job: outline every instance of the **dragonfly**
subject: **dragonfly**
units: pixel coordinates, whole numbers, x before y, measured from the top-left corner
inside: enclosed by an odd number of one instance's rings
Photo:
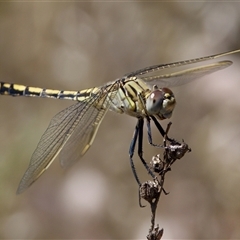
[[[230,66],[232,61],[226,60],[215,62],[193,67],[188,67],[190,65],[212,60],[229,55],[240,52],[240,49],[236,50],[188,60],[156,65],[144,68],[127,74],[117,79],[102,86],[79,91],[70,91],[49,89],[4,82],[0,82],[0,95],[35,97],[72,100],[76,102],[55,115],[50,122],[48,127],[42,136],[31,158],[29,165],[20,182],[17,191],[18,195],[30,186],[47,170],[59,153],[60,162],[63,167],[68,167],[81,158],[88,150],[91,146],[94,140],[100,125],[106,113],[110,110],[120,114],[125,114],[137,118],[137,122],[129,148],[129,157],[132,170],[137,183],[141,186],[141,183],[136,171],[133,160],[136,143],[138,143],[138,155],[149,174],[154,175],[143,157],[143,135],[144,121],[146,121],[148,137],[148,141],[151,145],[156,146],[152,141],[151,126],[151,119],[163,137],[166,134],[159,121],[170,118],[176,104],[176,99],[169,87],[177,86],[191,82],[206,75]],[[187,65],[187,69],[179,70],[175,68]],[[170,73],[163,73],[163,70],[169,70]]]

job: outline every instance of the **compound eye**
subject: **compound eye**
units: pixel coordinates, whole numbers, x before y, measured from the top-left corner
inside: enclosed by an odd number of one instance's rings
[[[159,90],[154,90],[147,99],[146,104],[146,108],[148,112],[148,113],[153,114],[157,114],[160,110],[162,108],[162,104],[164,99],[164,93],[158,89]]]
[[[146,101],[146,109],[149,115],[157,115],[158,117],[162,119],[171,117],[171,115],[175,105],[175,99],[173,94],[171,90],[167,88],[162,88],[164,89],[157,89],[153,90],[149,96]]]
[[[148,112],[152,114],[156,114],[162,107],[162,105],[164,98],[164,93],[162,91],[158,90],[154,90],[147,99],[146,102],[146,108]]]

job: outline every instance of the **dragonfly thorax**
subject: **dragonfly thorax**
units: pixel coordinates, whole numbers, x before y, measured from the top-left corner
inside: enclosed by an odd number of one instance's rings
[[[146,100],[146,110],[148,115],[154,115],[158,117],[158,118],[162,120],[163,119],[170,118],[174,109],[175,105],[176,105],[176,101],[173,93],[170,89],[166,88],[159,88],[156,86],[154,86],[153,89],[149,95]]]

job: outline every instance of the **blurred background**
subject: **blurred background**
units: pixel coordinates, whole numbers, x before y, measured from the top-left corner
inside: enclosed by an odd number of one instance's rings
[[[208,2],[174,2],[170,3],[124,2],[108,2],[88,1],[87,3],[61,2],[4,2],[0,3],[0,81],[4,81],[46,88],[66,90],[80,90],[91,87],[100,86],[129,72],[151,65],[189,59],[240,48],[240,3]],[[16,195],[17,186],[28,165],[32,154],[41,136],[54,115],[73,103],[69,101],[27,98],[0,97],[0,238],[5,239],[65,239],[69,238],[88,239],[145,239],[150,225],[150,207],[140,208],[138,204],[138,187],[131,172],[128,156],[129,145],[136,122],[134,118],[109,112],[102,124],[93,145],[87,154],[79,162],[69,169],[61,169],[58,158],[41,178],[21,195]],[[167,174],[165,189],[171,193],[161,198],[157,212],[157,221],[164,230],[164,238],[169,239],[236,239],[240,238],[240,126],[240,53],[225,58],[235,62],[231,67],[186,85],[173,89],[177,100],[177,106],[171,120],[173,124],[170,132],[170,136],[188,143],[193,151],[173,165],[172,171]],[[144,149],[145,159],[150,162],[151,157],[161,151],[148,145],[145,137]],[[136,155],[135,157],[136,167],[142,181],[149,179]],[[153,127],[154,142],[161,143],[162,139]],[[168,122],[164,120],[162,124],[165,128]]]

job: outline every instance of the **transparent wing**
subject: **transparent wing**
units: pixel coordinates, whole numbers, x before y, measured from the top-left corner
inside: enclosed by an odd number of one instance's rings
[[[92,144],[98,129],[103,118],[106,113],[106,110],[104,109],[99,110],[93,106],[88,107],[88,113],[82,116],[81,120],[81,124],[78,124],[75,129],[73,133],[69,139],[64,146],[61,152],[60,153],[60,160],[61,164],[63,167],[67,167],[71,165],[78,160],[85,154]]]
[[[140,78],[145,81],[148,84],[152,85],[156,85],[159,87],[169,87],[178,86],[189,83],[190,82],[194,80],[202,77],[211,73],[218,71],[227,67],[231,65],[233,63],[230,61],[221,61],[223,62],[219,62],[211,64],[193,68],[191,68],[184,70],[167,74],[144,77]]]
[[[84,114],[81,119],[81,124],[77,125],[73,133],[68,140],[60,153],[60,162],[63,167],[67,167],[71,165],[81,158],[91,146],[93,142],[100,124],[104,117],[107,111],[105,110],[110,108],[109,107],[113,100],[116,95],[118,88],[118,82],[108,85],[106,85],[104,90],[102,93],[103,97],[98,100],[98,108],[94,107],[94,105],[89,106],[87,110],[87,114]]]
[[[41,138],[39,143],[31,158],[29,166],[20,182],[17,193],[21,193],[42,175],[42,174],[50,165],[66,143],[70,140],[63,153],[63,157],[69,160],[62,160],[62,165],[67,165],[67,161],[71,161],[71,156],[72,158],[74,153],[68,152],[76,141],[83,138],[77,146],[80,153],[77,157],[81,157],[85,153],[92,143],[94,139],[94,137],[104,115],[108,108],[108,106],[105,100],[107,99],[107,94],[100,93],[90,98],[85,102],[79,102],[65,109],[53,117],[47,129]],[[100,102],[105,105],[101,109],[93,107]],[[80,131],[79,133],[74,134],[75,130]],[[74,161],[76,158],[74,155]]]
[[[240,51],[240,49],[236,50],[223,53],[213,55],[199,58],[176,62],[172,63],[156,65],[141,69],[131,73],[124,75],[128,78],[130,77],[137,76],[142,79],[147,83],[151,85],[157,84],[160,87],[169,87],[181,85],[187,83],[203,76],[225,68],[231,65],[233,63],[230,61],[224,61],[210,64],[203,66],[190,68],[180,71],[172,71],[173,68],[181,67],[202,62],[211,60],[236,53]],[[168,74],[158,74],[156,73],[164,70],[168,70],[172,72]]]

